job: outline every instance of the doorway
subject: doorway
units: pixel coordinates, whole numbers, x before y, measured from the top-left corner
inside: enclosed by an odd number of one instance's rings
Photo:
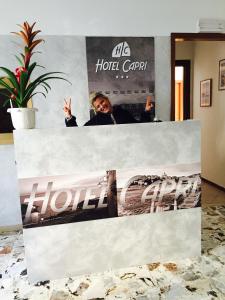
[[[190,60],[175,60],[175,121],[181,121],[185,120],[190,119],[190,109],[191,105],[190,94],[190,72],[191,64]]]
[[[175,95],[175,75],[176,59],[177,61],[176,54],[176,44],[182,42],[186,42],[207,41],[225,41],[225,36],[224,34],[216,33],[171,33],[171,121],[175,121],[176,120],[175,111],[175,102],[176,104]],[[188,108],[184,120],[192,117],[192,104],[190,98],[192,97],[191,92],[191,87],[189,87],[189,100],[190,104],[189,111],[188,113]],[[188,102],[187,98],[185,101],[185,106],[187,106]]]
[[[224,153],[225,145],[225,103],[224,99],[225,95],[225,90],[220,88],[221,76],[221,61],[225,60],[225,34],[219,33],[172,33],[171,36],[171,120],[173,121],[177,119],[176,111],[175,82],[175,68],[177,64],[177,60],[190,60],[191,63],[190,68],[190,105],[189,118],[200,121],[201,127],[201,157],[202,177],[212,183],[220,187],[225,188],[225,179],[224,175],[225,163],[225,157]],[[202,106],[202,93],[201,89],[202,83],[207,80],[211,82],[210,88],[211,98],[210,104],[206,106]],[[182,110],[178,117],[182,120]],[[183,91],[180,87],[180,93]],[[188,112],[186,116],[188,117]]]

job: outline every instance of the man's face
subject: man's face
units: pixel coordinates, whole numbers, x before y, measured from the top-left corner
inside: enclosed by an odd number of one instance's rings
[[[96,112],[107,113],[111,113],[112,111],[112,106],[109,100],[104,98],[98,97],[93,103],[94,109],[95,107]]]

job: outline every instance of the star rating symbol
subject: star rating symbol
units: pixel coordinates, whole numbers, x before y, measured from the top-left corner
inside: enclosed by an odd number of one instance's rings
[[[128,75],[124,76],[125,75],[118,76],[120,75],[116,75],[115,78],[117,79],[121,78],[122,79],[128,79],[130,77]]]

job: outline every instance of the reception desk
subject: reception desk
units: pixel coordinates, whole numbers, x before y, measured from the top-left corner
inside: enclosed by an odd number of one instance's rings
[[[24,240],[29,279],[33,282],[37,281],[98,272],[160,261],[199,256],[201,251],[200,152],[200,125],[198,121],[187,121],[183,122],[170,122],[123,125],[113,126],[113,125],[90,127],[53,129],[15,130],[14,135],[16,157],[24,231]]]

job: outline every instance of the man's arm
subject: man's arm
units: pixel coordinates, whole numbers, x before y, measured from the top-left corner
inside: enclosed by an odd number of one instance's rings
[[[75,116],[71,115],[71,117],[69,118],[65,118],[65,121],[66,127],[71,127],[78,126],[76,120]]]
[[[152,102],[152,97],[150,94],[148,97],[147,95],[145,110],[141,115],[140,122],[153,122],[154,118],[154,106]]]

